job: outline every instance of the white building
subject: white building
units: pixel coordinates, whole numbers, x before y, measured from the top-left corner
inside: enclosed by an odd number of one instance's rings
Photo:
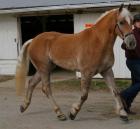
[[[131,0],[85,0],[87,1],[81,0],[38,0],[39,1],[29,0],[24,1],[22,0],[8,0],[0,0],[0,57],[0,73],[5,75],[10,74],[15,74],[16,60],[19,52],[24,41],[35,36],[40,33],[44,31],[57,31],[69,33],[75,33],[80,31],[84,29],[91,24],[94,24],[95,20],[103,13],[107,10],[114,8],[119,7],[122,2],[127,6],[130,2],[132,5],[132,10],[134,13],[140,11],[140,0],[135,1]],[[130,74],[125,64],[125,58],[123,50],[122,51],[120,47],[122,42],[118,37],[114,47],[115,55],[115,64],[113,68],[116,78],[129,78]]]

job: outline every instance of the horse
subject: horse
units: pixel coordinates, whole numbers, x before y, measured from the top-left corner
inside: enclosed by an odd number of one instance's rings
[[[29,80],[24,102],[20,107],[20,111],[23,113],[28,107],[30,105],[33,91],[37,85],[41,80],[42,84],[42,90],[45,94],[50,100],[53,106],[53,108],[59,120],[66,120],[67,118],[55,100],[53,96],[51,88],[50,77],[51,73],[55,66],[59,66],[65,69],[76,71],[81,71],[81,90],[82,94],[81,95],[80,100],[73,104],[68,115],[71,120],[75,119],[82,106],[87,99],[92,77],[98,73],[101,74],[109,88],[115,100],[116,104],[116,112],[122,120],[128,120],[128,115],[124,109],[124,107],[120,97],[119,91],[116,86],[114,79],[114,75],[112,69],[114,62],[114,57],[113,48],[116,37],[120,36],[128,49],[134,49],[136,45],[136,41],[134,35],[133,36],[132,23],[133,17],[127,8],[122,5],[118,8],[112,9],[102,14],[96,22],[93,27],[84,30],[78,33],[72,34],[68,34],[56,32],[44,32],[38,35],[34,38],[26,42],[23,46],[17,61],[16,74],[15,76],[16,80],[16,90],[17,94],[22,94],[25,90],[25,84],[27,73],[29,69],[29,62],[30,60],[36,69],[36,72],[33,77]]]

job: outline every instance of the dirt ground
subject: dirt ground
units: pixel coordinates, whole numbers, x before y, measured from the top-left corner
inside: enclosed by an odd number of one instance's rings
[[[129,116],[130,122],[126,124],[126,123],[122,122],[119,118],[115,113],[114,108],[114,102],[112,96],[109,92],[105,91],[99,91],[91,92],[89,93],[89,97],[74,121],[68,119],[67,121],[59,121],[56,117],[56,116],[51,107],[47,98],[43,94],[39,88],[35,90],[31,104],[25,113],[21,114],[19,111],[19,106],[22,102],[23,101],[23,97],[17,97],[15,94],[15,81],[13,78],[12,80],[8,80],[0,83],[0,129],[113,129],[139,129],[140,127],[140,96],[138,96],[133,104],[133,110],[137,111],[137,116]],[[73,91],[73,92],[58,90],[60,91],[54,91],[54,95],[57,101],[65,114],[67,115],[71,107],[72,103],[76,102],[79,98],[80,96],[80,92]]]

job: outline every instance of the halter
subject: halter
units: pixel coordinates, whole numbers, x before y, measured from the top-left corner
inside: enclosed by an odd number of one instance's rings
[[[120,28],[119,24],[117,23],[115,26],[115,31],[117,26],[118,28],[119,32],[120,31],[123,41],[124,39],[125,38],[130,35],[134,33],[132,32],[128,32],[128,33],[124,35],[121,29]]]

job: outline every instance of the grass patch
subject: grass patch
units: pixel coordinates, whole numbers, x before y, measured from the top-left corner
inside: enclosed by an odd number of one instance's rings
[[[98,90],[99,89],[108,89],[108,87],[103,79],[96,79],[98,80],[93,80],[92,83],[92,87],[91,85],[92,89]],[[115,82],[117,87],[122,90],[125,89],[130,86],[131,82],[131,80],[130,80],[116,79]]]
[[[140,115],[130,115],[130,119],[133,120],[140,120]]]
[[[52,88],[53,86],[55,90],[56,89],[59,90],[57,89],[64,90],[72,90],[70,91],[75,90],[79,90],[80,88],[80,80],[78,79],[69,79],[71,80],[57,81],[52,83]]]
[[[68,80],[60,81],[52,83],[52,84],[55,89],[66,90],[64,89],[68,90],[66,89],[71,90],[79,90],[80,88],[80,80],[78,79],[72,79]],[[103,79],[93,79],[91,85],[90,89],[93,90],[107,90],[109,89],[105,83]],[[119,86],[119,90],[120,88],[121,90],[127,88],[131,83],[131,81],[129,80],[116,79],[116,84],[118,88]]]
[[[0,82],[8,81],[9,80],[14,79],[14,76],[10,75],[12,76],[8,75],[0,75]]]

